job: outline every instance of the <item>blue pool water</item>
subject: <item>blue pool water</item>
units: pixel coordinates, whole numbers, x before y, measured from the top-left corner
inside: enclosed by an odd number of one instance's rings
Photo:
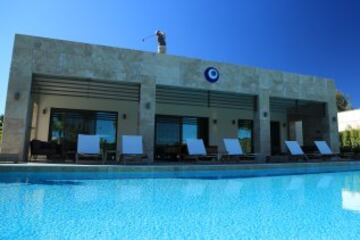
[[[81,180],[67,179],[63,181],[53,180],[29,180],[18,182],[0,182],[0,239],[132,239],[304,239],[360,239],[360,172],[352,172],[266,177],[217,179],[207,178],[164,178]]]

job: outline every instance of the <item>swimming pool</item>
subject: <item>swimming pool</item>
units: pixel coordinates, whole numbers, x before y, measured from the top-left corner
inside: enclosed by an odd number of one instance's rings
[[[351,172],[245,178],[218,178],[200,177],[160,178],[84,179],[69,178],[65,180],[25,178],[20,181],[0,181],[0,239],[152,239],[358,239],[360,232],[360,171]]]

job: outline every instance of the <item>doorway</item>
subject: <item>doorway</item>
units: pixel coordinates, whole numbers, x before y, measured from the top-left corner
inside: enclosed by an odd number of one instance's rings
[[[280,128],[280,122],[276,121],[271,121],[271,133],[270,131],[271,137],[271,154],[274,155],[281,153],[281,145]]]

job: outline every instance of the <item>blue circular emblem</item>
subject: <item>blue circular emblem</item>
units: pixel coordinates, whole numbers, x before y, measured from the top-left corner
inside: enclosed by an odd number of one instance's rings
[[[217,69],[213,67],[208,67],[205,71],[204,73],[205,77],[206,78],[208,82],[213,83],[217,82],[219,78],[220,75]]]

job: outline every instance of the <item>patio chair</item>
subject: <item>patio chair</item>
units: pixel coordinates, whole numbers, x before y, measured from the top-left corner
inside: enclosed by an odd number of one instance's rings
[[[317,156],[324,160],[333,158],[333,157],[338,159],[339,158],[339,154],[333,153],[329,146],[328,145],[325,141],[314,141],[315,144],[320,154],[318,155]]]
[[[216,160],[216,156],[212,155],[208,155],[204,144],[202,139],[186,139],[186,143],[188,154],[189,155],[184,156],[185,159],[189,159],[187,160],[193,159],[198,162],[199,161],[205,161],[210,162],[208,161],[214,162],[212,161]]]
[[[353,147],[346,146],[344,146],[340,148],[340,154],[339,154],[342,159],[346,159],[350,160],[351,159],[356,159],[355,157],[355,153],[352,148]]]
[[[218,146],[214,145],[210,145],[212,146],[207,146],[206,148],[206,152],[209,157],[213,157],[214,159],[218,159],[219,157],[219,155]]]
[[[290,153],[289,158],[289,160],[309,160],[308,156],[304,153],[297,141],[285,141],[285,143]]]
[[[226,152],[226,154],[222,155],[222,159],[223,161],[234,160],[254,160],[255,158],[255,156],[250,154],[244,154],[240,143],[238,139],[234,138],[224,138],[223,140]]]
[[[178,144],[174,144],[176,145],[160,145],[156,146],[155,155],[156,153],[156,158],[157,160],[166,161],[179,161],[182,154],[182,145]]]
[[[136,135],[123,135],[122,138],[122,151],[120,155],[119,160],[123,162],[125,164],[127,163],[127,159],[135,163],[136,162],[143,162],[147,159],[147,155],[144,153],[143,148],[143,141],[142,136]]]
[[[61,159],[61,154],[60,147],[59,145],[53,142],[49,142],[41,141],[36,139],[32,139],[30,143],[30,150],[31,156],[30,154],[30,159],[34,159],[37,160],[39,155],[45,155],[47,159],[51,159],[55,157],[59,158],[60,157]]]
[[[96,157],[101,159],[102,163],[104,163],[104,158],[100,148],[100,136],[98,135],[89,135],[79,134],[78,137],[77,145],[77,149],[75,159],[76,164],[78,162],[80,157],[92,157],[90,158]]]

